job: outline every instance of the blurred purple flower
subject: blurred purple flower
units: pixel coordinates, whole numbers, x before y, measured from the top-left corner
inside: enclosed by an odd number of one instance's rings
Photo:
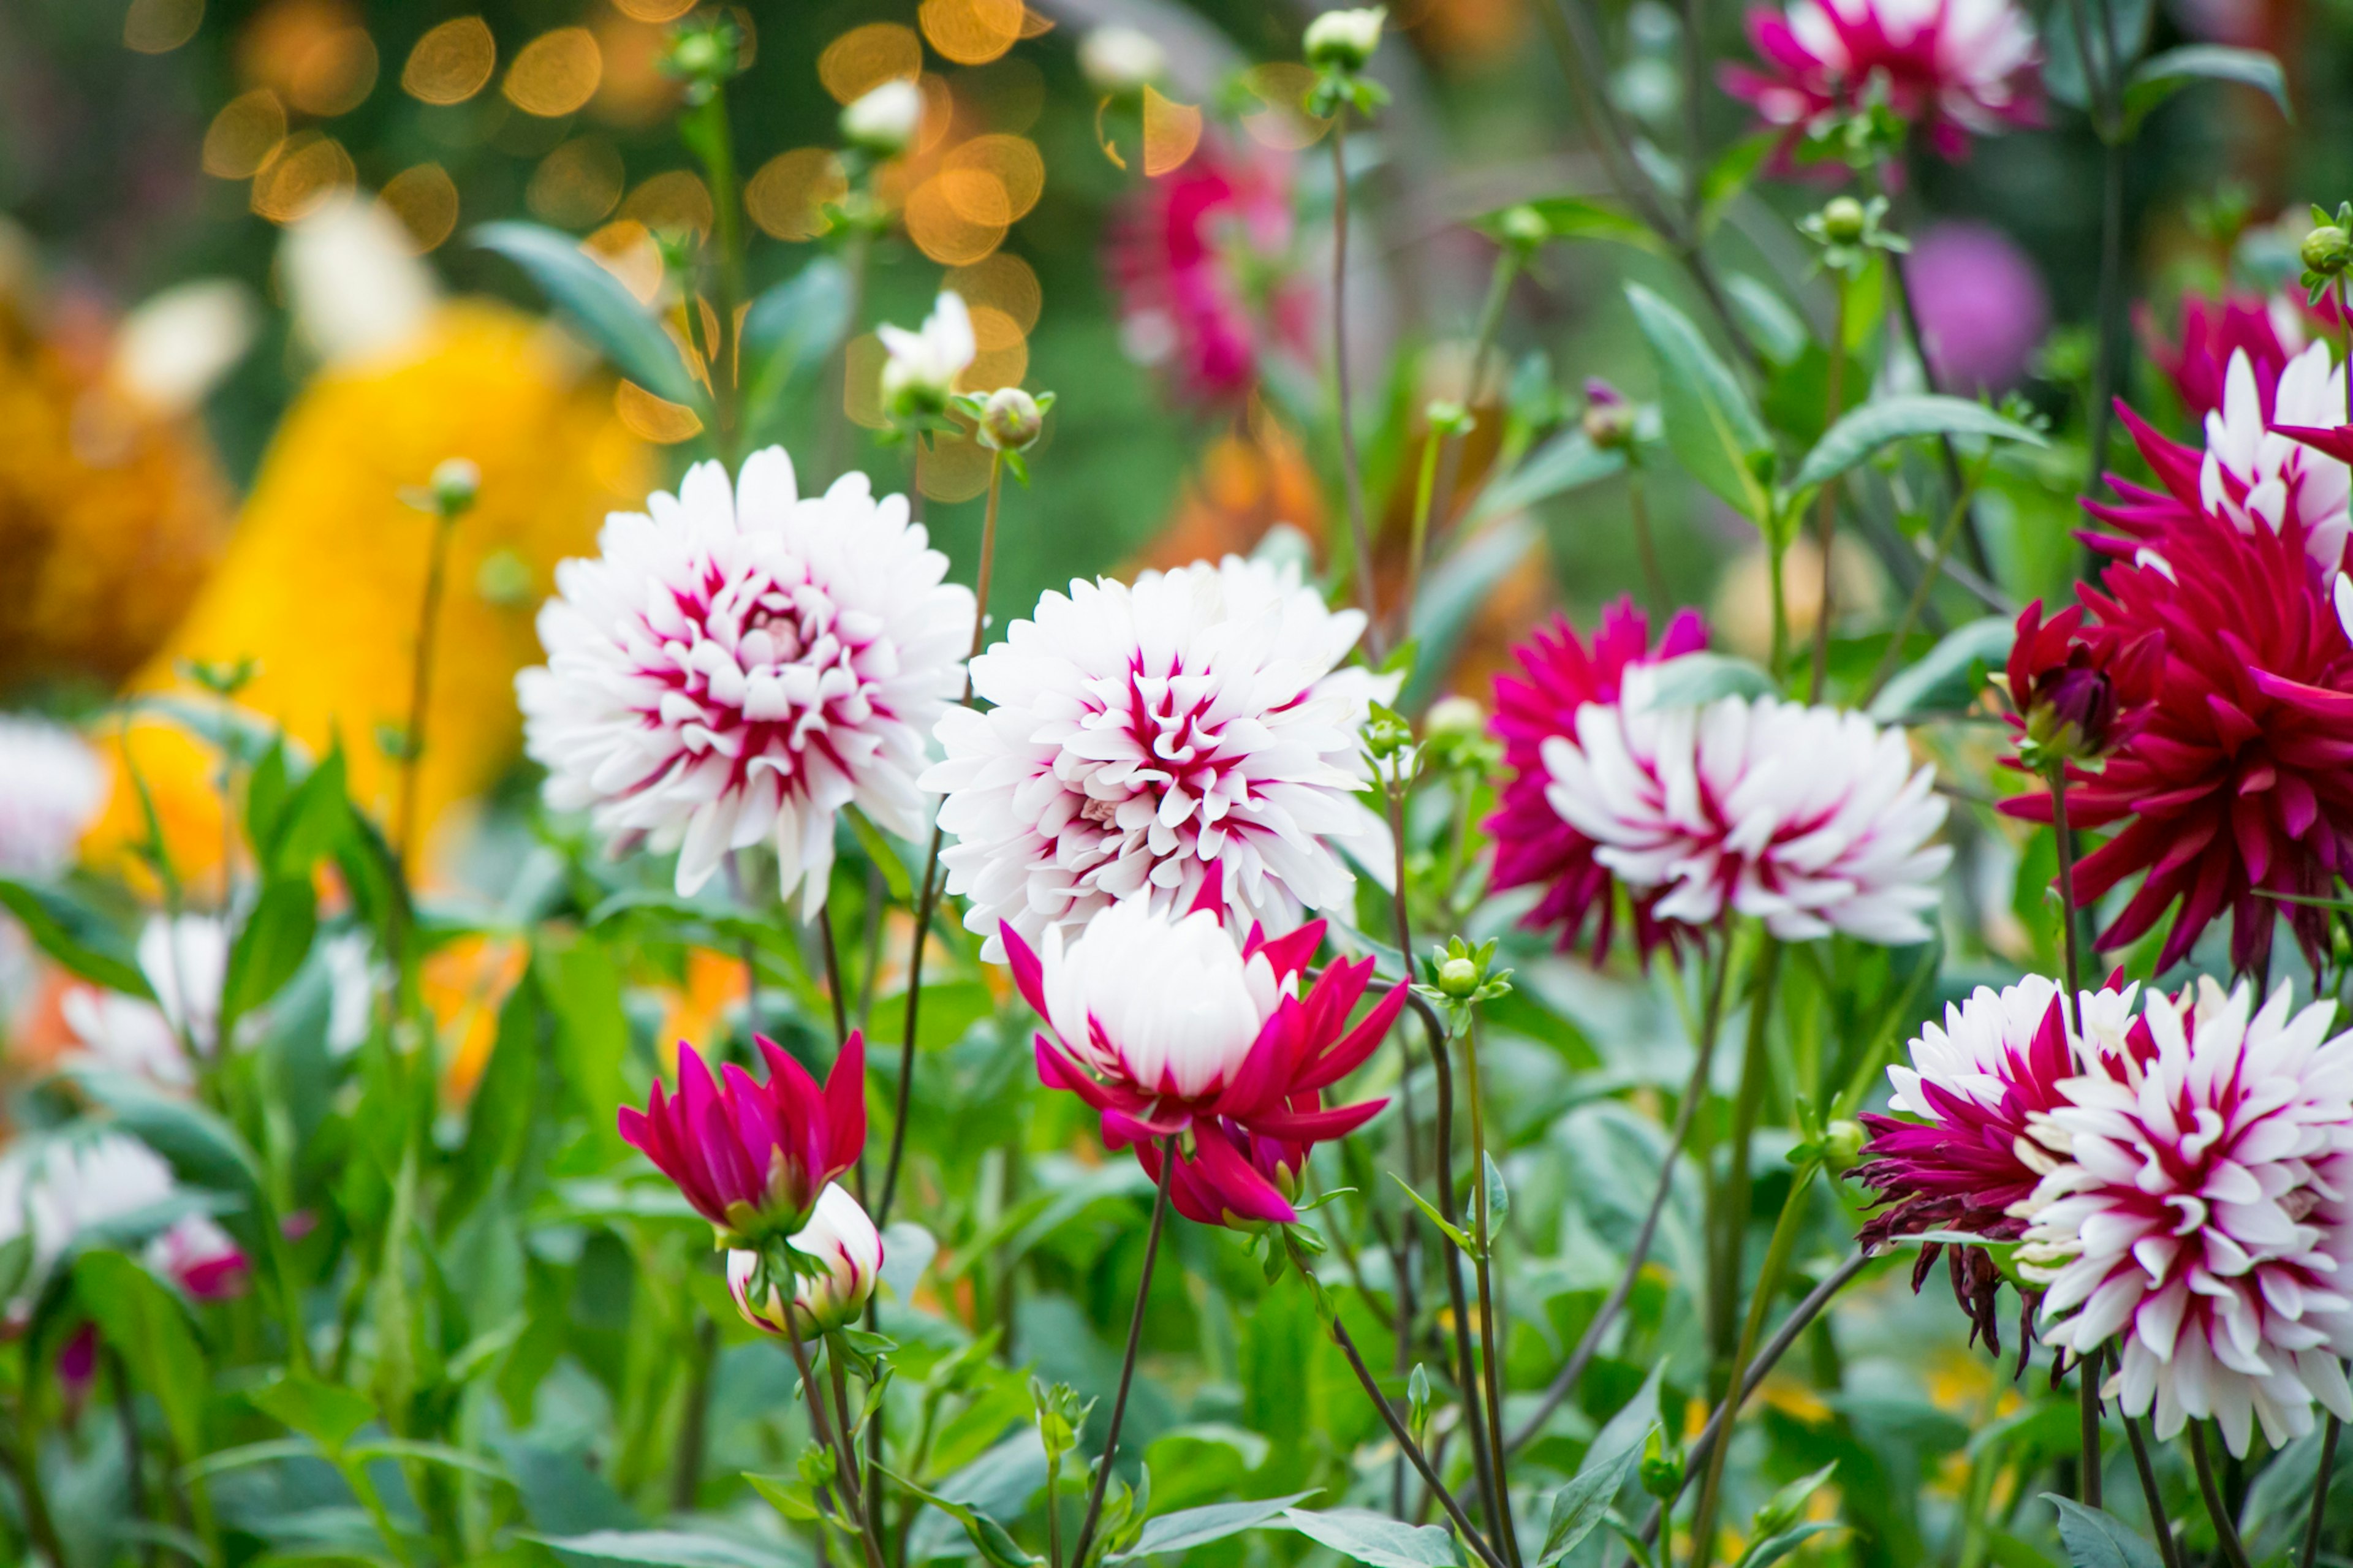
[[[1939,386],[1960,395],[2005,390],[2021,377],[2050,323],[2049,299],[2034,263],[2005,235],[1989,226],[1958,220],[1937,224],[1917,237],[1905,274],[1918,312],[1927,356]]]

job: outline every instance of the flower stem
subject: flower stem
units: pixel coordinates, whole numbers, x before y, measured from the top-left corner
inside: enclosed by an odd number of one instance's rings
[[[1936,538],[1934,548],[1859,705],[1867,709],[1900,664],[1903,647],[1925,610],[1931,593],[1944,569],[1964,522],[1968,519],[1974,495],[1992,458],[1990,447],[1957,488],[1953,504]]]
[[[445,507],[436,509],[425,584],[415,637],[407,722],[403,737],[393,853],[404,877],[413,877],[418,806],[419,780],[442,601],[445,594],[448,544],[459,510]]]
[[[2062,1015],[2073,1025],[2079,1025],[2076,1016],[2080,1002],[2081,971],[2078,915],[2074,880],[2075,842],[2066,806],[2066,781],[2063,765],[2052,768],[2046,775],[2052,802],[2054,836],[2058,869],[2057,879],[2063,911],[2063,947],[2065,989]]]
[[[868,1568],[884,1568],[880,1550],[871,1529],[865,1526],[866,1514],[857,1472],[857,1456],[843,1436],[838,1432],[827,1412],[825,1391],[815,1376],[806,1345],[798,1334],[788,1308],[785,1338],[798,1373],[812,1429],[817,1438],[835,1458],[842,1499],[849,1512],[862,1522],[858,1533]]]
[[[2103,1353],[2097,1350],[2088,1358],[2077,1358],[2080,1451],[2079,1470],[2080,1499],[2087,1508],[2104,1508],[2103,1461],[2101,1433],[2102,1405],[2099,1391]]]
[[[1826,682],[1831,626],[1834,608],[1832,551],[1835,536],[1835,510],[1838,483],[1835,479],[1822,484],[1818,502],[1816,529],[1820,571],[1809,701],[1820,702]],[[1852,281],[1845,269],[1836,271],[1833,331],[1829,346],[1823,427],[1826,432],[1835,425],[1841,411]]]
[[[911,947],[903,1030],[892,1127],[879,1204],[873,1215],[878,1228],[887,1224],[903,1160],[906,1127],[910,1110],[923,974],[924,949],[942,890],[939,871],[945,830],[935,823],[925,861]],[[976,580],[976,609],[961,703],[969,708],[975,696],[970,663],[980,655],[985,642],[1004,468],[1003,453],[992,453],[980,555]]]
[[[1427,544],[1441,447],[1456,439],[1451,432],[1442,437],[1434,427],[1424,441],[1417,477],[1403,592],[1398,608],[1398,636],[1400,641],[1411,636],[1411,623]]]
[[[1473,333],[1473,344],[1463,400],[1465,412],[1475,411],[1482,400],[1487,361],[1492,354],[1512,285],[1522,263],[1522,251],[1507,244],[1499,250]],[[1451,511],[1459,479],[1462,445],[1467,430],[1450,430],[1442,443],[1430,513],[1442,529]],[[1400,617],[1409,616],[1413,601],[1409,593]]]
[[[862,314],[872,239],[862,224],[855,223],[843,245],[848,301],[842,340],[832,379],[834,395],[827,400],[823,419],[823,433],[819,447],[828,482],[840,475],[848,462],[844,446],[849,427],[847,414],[849,395],[849,347],[859,337],[859,323]]]
[[[1347,179],[1345,156],[1346,106],[1335,109],[1330,138],[1334,183],[1331,323],[1336,417],[1354,559],[1352,574],[1357,605],[1366,617],[1367,647],[1377,659],[1386,651],[1373,576],[1373,556],[1353,419],[1353,404],[1349,379],[1345,287],[1348,230]]]
[[[1071,1568],[1085,1568],[1117,1451],[1139,1347],[1158,1247],[1169,1204],[1169,1193],[1177,1157],[1176,1138],[1168,1136],[1161,1141],[1161,1173],[1119,1379],[1106,1432],[1105,1443],[1083,1521],[1071,1560]]]
[[[1675,1164],[1702,1100],[1705,1098],[1731,964],[1729,944],[1708,987],[1694,1066],[1662,1156],[1661,1171],[1650,1205],[1618,1280],[1570,1355],[1521,1428],[1507,1439],[1504,1451],[1507,1458],[1534,1437],[1561,1402],[1574,1390],[1612,1322],[1628,1300],[1643,1266],[1672,1186]]]
[[[2230,1568],[2249,1568],[2249,1563],[2235,1523],[2217,1485],[2205,1441],[2204,1422],[2194,1420],[2188,1425],[2189,1443],[2202,1498],[2217,1532],[2221,1551]]]
[[[2328,1496],[2328,1486],[2335,1466],[2335,1457],[2343,1424],[2337,1416],[2330,1414],[2325,1425],[2320,1457],[2314,1481],[2314,1493],[2305,1532],[2301,1558],[2303,1568],[2316,1568]],[[2169,1562],[2167,1568],[2175,1568]]]
[[[1493,1522],[1505,1556],[1515,1568],[1519,1562],[1507,1478],[1502,1468],[1506,1450],[1501,1425],[1502,1394],[1497,1353],[1498,1337],[1492,1283],[1493,1238],[1483,1120],[1483,1099],[1475,1026],[1466,1025],[1461,1035],[1466,1062],[1466,1087],[1472,1127],[1474,1226],[1478,1252],[1473,1263],[1480,1306],[1479,1328],[1484,1383],[1486,1436],[1495,1470],[1496,1513]]]
[[[1735,1102],[1726,1176],[1712,1195],[1709,1234],[1715,1249],[1710,1283],[1709,1338],[1713,1360],[1728,1364],[1736,1348],[1736,1319],[1751,1187],[1749,1151],[1769,1069],[1767,1028],[1776,994],[1781,954],[1780,943],[1767,932],[1760,932],[1741,1077]]]
[[[2165,1568],[2182,1568],[2178,1544],[2175,1540],[2139,1421],[2128,1414],[2122,1415],[2143,1496]],[[2308,1558],[2306,1568],[2313,1568]]]
[[[1640,468],[1630,459],[1627,471],[1629,506],[1651,613],[1664,617],[1672,608],[1672,595],[1658,552]]]
[[[681,126],[686,142],[704,166],[713,213],[712,241],[714,251],[716,342],[712,347],[709,367],[717,430],[713,433],[720,456],[732,470],[740,458],[743,436],[738,382],[738,310],[745,297],[741,205],[733,139],[723,89],[714,85],[707,100],[688,110]],[[690,321],[699,313],[690,300]]]

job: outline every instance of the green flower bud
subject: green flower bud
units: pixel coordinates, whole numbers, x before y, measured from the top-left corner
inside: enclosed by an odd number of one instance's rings
[[[1007,386],[990,394],[983,406],[979,422],[987,444],[997,450],[1024,451],[1037,440],[1042,429],[1042,413],[1035,398],[1018,386]]]
[[[1431,739],[1480,735],[1485,731],[1486,711],[1475,699],[1453,694],[1431,705],[1424,721],[1424,733]]]
[[[1682,1488],[1685,1471],[1684,1458],[1680,1450],[1667,1446],[1662,1428],[1654,1426],[1648,1436],[1639,1465],[1640,1484],[1647,1494],[1662,1500],[1675,1495]]]
[[[442,516],[454,518],[471,509],[478,496],[480,484],[480,471],[476,464],[465,458],[452,458],[438,466],[431,476],[429,486],[435,507]]]
[[[1841,1119],[1831,1121],[1825,1130],[1821,1142],[1824,1163],[1836,1171],[1842,1171],[1854,1163],[1860,1155],[1866,1138],[1864,1129],[1853,1120]]]
[[[2353,260],[2353,237],[2345,228],[2333,225],[2324,225],[2310,231],[2302,243],[2300,253],[2305,267],[2316,273],[2334,275],[2343,272]]]
[[[1532,206],[1523,204],[1507,209],[1497,222],[1500,237],[1505,244],[1525,253],[1538,249],[1550,237],[1550,227],[1546,219]]]
[[[1851,196],[1838,196],[1826,203],[1820,214],[1824,236],[1831,242],[1841,245],[1853,245],[1863,237],[1867,228],[1867,215],[1862,204]]]
[[[1447,996],[1458,1001],[1469,998],[1479,987],[1481,978],[1478,965],[1468,957],[1453,957],[1440,963],[1438,973],[1439,989]]]
[[[1305,58],[1310,65],[1352,73],[1362,69],[1378,48],[1387,8],[1377,7],[1334,10],[1318,15],[1308,26],[1303,41]]]

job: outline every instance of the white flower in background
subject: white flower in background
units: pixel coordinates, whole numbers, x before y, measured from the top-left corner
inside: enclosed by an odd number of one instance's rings
[[[1099,91],[1113,95],[1134,93],[1165,77],[1167,67],[1166,49],[1150,34],[1128,26],[1110,25],[1095,27],[1082,37],[1076,50],[1079,66],[1087,81]]]
[[[950,710],[938,725],[944,759],[923,776],[924,787],[945,792],[939,821],[956,842],[944,852],[949,890],[968,899],[967,928],[985,936],[987,960],[1001,963],[1000,922],[1009,922],[1034,945],[1050,924],[1076,929],[1116,901],[1143,893],[1156,910],[1189,909],[1208,876],[1220,876],[1219,897],[1238,931],[1258,920],[1278,933],[1297,925],[1304,910],[1345,905],[1354,880],[1326,839],[1362,840],[1377,858],[1386,836],[1356,795],[1370,775],[1357,740],[1371,701],[1393,697],[1398,679],[1340,665],[1365,626],[1359,611],[1332,612],[1293,569],[1229,556],[1223,563],[1141,574],[1132,586],[1105,579],[1044,595],[1031,618],[1012,623],[1004,642],[973,661],[973,689],[992,709]]]
[[[29,1278],[37,1280],[47,1273],[77,1238],[95,1227],[132,1218],[173,1200],[178,1190],[170,1166],[146,1144],[111,1131],[93,1137],[19,1142],[0,1157],[0,1245],[29,1235],[33,1247]],[[149,1266],[173,1279],[192,1295],[209,1300],[235,1293],[244,1283],[247,1259],[236,1244],[211,1217],[185,1213],[150,1237],[144,1253]],[[9,1306],[12,1316],[27,1303],[22,1299]]]
[[[651,495],[648,513],[608,516],[596,559],[563,562],[538,625],[549,662],[517,678],[529,753],[549,769],[545,798],[557,810],[586,810],[616,850],[679,851],[676,887],[682,896],[700,889],[731,850],[770,842],[779,861],[779,897],[801,887],[804,919],[823,906],[839,811],[852,803],[884,829],[913,840],[924,832],[918,778],[932,725],[962,691],[962,660],[975,616],[971,592],[944,581],[948,564],[898,495],[875,500],[864,474],[845,474],[822,496],[799,498],[790,458],[775,447],[749,457],[733,490],[717,462],[691,468],[676,495]]]
[[[108,371],[113,383],[158,413],[178,416],[195,409],[222,377],[243,357],[259,330],[260,313],[251,291],[242,283],[229,279],[206,279],[179,284],[148,298],[125,318],[116,338]]]
[[[92,749],[71,730],[37,719],[0,716],[0,875],[37,878],[53,877],[71,863],[81,835],[104,805],[109,788],[107,771]]]
[[[60,1002],[61,1014],[78,1046],[74,1055],[109,1070],[142,1078],[161,1088],[184,1093],[194,1086],[194,1071],[182,1041],[163,1012],[151,1001],[90,986],[78,986],[67,992]]]
[[[885,159],[902,153],[914,141],[922,117],[923,96],[915,81],[902,78],[883,82],[845,107],[839,117],[839,129],[846,141],[865,151]]]
[[[2071,1103],[2051,1111],[2037,1138],[2063,1161],[2015,1211],[2031,1219],[2021,1257],[2030,1277],[2045,1282],[2041,1331],[2045,1342],[2082,1356],[2122,1334],[2122,1367],[2109,1385],[2128,1415],[2154,1415],[2158,1436],[2170,1440],[2189,1419],[2216,1419],[2233,1455],[2245,1456],[2255,1422],[2274,1447],[2313,1429],[2313,1404],[2353,1420],[2343,1361],[2353,1346],[2353,1033],[2327,1039],[2335,1004],[2320,1002],[2292,1015],[2284,984],[2257,1014],[2245,983],[2227,995],[2211,978],[2200,980],[2192,1006],[2152,990],[2144,1007],[2147,1045],[2093,1061],[2061,1087]]]
[[[322,945],[322,959],[329,982],[329,1009],[325,1042],[331,1054],[343,1057],[364,1043],[372,1027],[378,992],[390,979],[375,962],[373,938],[364,931],[353,930],[330,937]]]
[[[818,1198],[808,1224],[786,1240],[791,1248],[823,1264],[823,1273],[796,1276],[790,1321],[779,1289],[771,1282],[763,1300],[754,1300],[752,1287],[758,1254],[743,1248],[729,1251],[727,1269],[730,1290],[744,1321],[764,1331],[780,1335],[796,1330],[804,1339],[853,1323],[860,1317],[880,1278],[884,1252],[881,1236],[857,1200],[838,1184],[828,1184]]]
[[[2243,532],[2251,532],[2259,521],[2276,533],[2292,510],[2307,524],[2307,551],[2325,571],[2337,571],[2353,525],[2348,500],[2353,498],[2353,474],[2343,462],[2274,431],[2275,426],[2332,428],[2347,422],[2345,369],[2333,366],[2329,345],[2316,342],[2291,360],[2280,375],[2272,410],[2263,409],[2257,380],[2244,350],[2234,351],[2226,373],[2222,405],[2206,416],[2207,448],[2200,468],[2200,499],[2210,512],[2230,520]]]
[[[231,945],[231,933],[226,922],[216,916],[185,913],[176,918],[153,916],[142,931],[136,949],[139,966],[155,994],[155,1003],[170,1027],[190,1041],[200,1055],[211,1056],[217,1050],[220,1011]]]
[[[416,253],[415,242],[397,216],[381,202],[364,196],[330,202],[289,226],[280,250],[279,269],[300,335],[331,367],[379,361],[408,350],[421,337],[439,299],[439,287],[430,268]]]
[[[954,390],[956,377],[973,363],[978,350],[967,307],[958,293],[943,290],[921,328],[913,331],[886,323],[876,330],[887,355],[881,375],[881,398],[886,411],[895,417],[943,412]]]
[[[1883,731],[1860,713],[1767,699],[1724,698],[1700,708],[1652,706],[1657,666],[1629,668],[1619,705],[1588,704],[1577,712],[1574,735],[1549,737],[1540,752],[1551,781],[1545,798],[1564,821],[1596,842],[1596,858],[1635,889],[1664,889],[1654,915],[1701,926],[1727,910],[1758,918],[1782,940],[1810,940],[1839,931],[1891,946],[1921,942],[1931,934],[1924,915],[1937,902],[1934,883],[1950,858],[1950,848],[1926,843],[1946,817],[1946,804],[1933,793],[1933,767],[1915,770],[1901,731]]]
[[[1347,70],[1361,70],[1378,48],[1386,16],[1386,7],[1327,10],[1311,20],[1303,35],[1303,54],[1309,65],[1335,66]]]

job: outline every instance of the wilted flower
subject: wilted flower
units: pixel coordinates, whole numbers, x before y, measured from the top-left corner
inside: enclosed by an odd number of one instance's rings
[[[2145,1002],[2148,1052],[2120,1052],[2061,1085],[2070,1103],[2052,1110],[2038,1138],[2064,1161],[2020,1208],[2032,1219],[2021,1258],[2031,1277],[2046,1282],[2042,1334],[2047,1343],[2084,1357],[2122,1334],[2121,1373],[2109,1385],[2127,1415],[2153,1415],[2159,1440],[2174,1437],[2189,1419],[2216,1419],[2232,1454],[2246,1455],[2253,1422],[2275,1447],[2312,1429],[2315,1401],[2340,1418],[2353,1418],[2342,1358],[2353,1352],[2353,1034],[2326,1040],[2335,1004],[2321,1002],[2293,1015],[2285,985],[2256,1014],[2244,983],[2227,996],[2211,979],[2200,978],[2192,1006],[2152,991]]]
[[[913,331],[886,323],[876,329],[887,356],[881,375],[881,396],[885,410],[894,418],[940,415],[945,410],[956,379],[974,361],[978,349],[969,313],[960,294],[943,290],[920,329]]]
[[[1377,50],[1387,13],[1385,7],[1325,10],[1308,23],[1303,40],[1303,56],[1310,65],[1333,68],[1351,72],[1362,69]]]
[[[1293,1222],[1299,1174],[1312,1144],[1346,1135],[1381,1110],[1387,1100],[1326,1109],[1322,1092],[1357,1068],[1379,1044],[1407,997],[1407,986],[1396,985],[1352,1031],[1346,1021],[1371,982],[1373,960],[1331,963],[1303,998],[1298,982],[1324,936],[1321,921],[1271,941],[1256,926],[1239,950],[1219,918],[1214,900],[1181,916],[1134,898],[1098,915],[1074,941],[1052,925],[1036,953],[1008,922],[1003,931],[1008,962],[1021,993],[1050,1027],[1035,1040],[1039,1073],[1047,1087],[1071,1090],[1101,1114],[1103,1136],[1114,1150],[1134,1144],[1145,1169],[1158,1179],[1161,1139],[1179,1139],[1170,1195],[1181,1213],[1205,1224]]]
[[[887,158],[898,155],[914,141],[923,111],[923,95],[914,81],[899,77],[878,85],[845,107],[839,116],[839,130],[847,142],[876,156]]]
[[[2163,671],[2165,642],[2161,630],[2147,631],[2128,641],[2105,626],[2084,629],[2084,607],[2072,605],[2045,622],[2039,598],[2020,615],[2004,680],[2013,712],[2010,722],[2021,731],[2020,763],[2032,772],[2071,761],[2098,760],[2145,724]]]
[[[1615,883],[1609,868],[1596,858],[1597,842],[1565,819],[1546,798],[1551,781],[1541,751],[1550,738],[1575,735],[1578,712],[1589,705],[1616,705],[1628,668],[1671,659],[1705,647],[1706,628],[1695,612],[1679,612],[1652,647],[1646,617],[1629,595],[1605,610],[1588,649],[1571,624],[1560,617],[1513,651],[1521,673],[1497,676],[1492,731],[1504,743],[1506,774],[1497,811],[1484,825],[1494,844],[1493,888],[1540,887],[1544,893],[1523,922],[1536,929],[1557,927],[1562,948],[1577,946],[1590,924],[1594,954],[1607,952],[1616,916]],[[1638,894],[1632,900],[1636,945],[1644,955],[1674,934],[1652,914],[1656,896]]]
[[[1940,386],[1965,394],[2002,392],[2021,380],[2051,321],[2048,294],[2033,261],[2004,232],[1985,224],[1941,221],[1915,238],[1903,278],[1919,317],[1924,352]]]
[[[945,853],[949,891],[968,897],[967,928],[987,934],[986,957],[1001,962],[1000,924],[1033,942],[1050,925],[1079,927],[1114,902],[1141,893],[1158,909],[1192,908],[1205,884],[1213,885],[1239,931],[1256,920],[1286,931],[1308,910],[1344,904],[1355,883],[1326,839],[1381,837],[1377,822],[1355,797],[1369,774],[1356,741],[1371,703],[1394,693],[1396,679],[1339,665],[1364,629],[1360,611],[1331,612],[1294,569],[1229,556],[1220,564],[1140,574],[1132,586],[1105,579],[1043,595],[1031,619],[1012,622],[1004,642],[972,661],[973,690],[994,706],[949,711],[937,725],[944,759],[923,776],[923,787],[946,792],[938,822],[956,841]]]
[[[1572,733],[1544,740],[1540,753],[1550,782],[1545,797],[1561,818],[1595,843],[1594,858],[1641,896],[1651,895],[1651,918],[1705,926],[1730,909],[1757,918],[1782,940],[1807,941],[1839,931],[1887,945],[1918,942],[1932,933],[1922,915],[1936,904],[1934,882],[1951,857],[1949,847],[1926,844],[1947,815],[1944,802],[1933,793],[1933,766],[1914,769],[1902,731],[1882,730],[1861,713],[1767,699],[1723,698],[1700,708],[1653,705],[1655,666],[1635,665],[1624,670],[1618,704],[1588,704],[1577,711]]]
[[[1109,24],[1092,29],[1081,38],[1076,54],[1082,72],[1095,90],[1114,96],[1135,92],[1146,85],[1159,80],[1166,71],[1166,52],[1153,36],[1134,27]]]
[[[87,1231],[172,1204],[181,1194],[168,1163],[145,1144],[118,1133],[105,1132],[93,1137],[18,1143],[0,1159],[0,1245],[28,1235],[33,1247],[28,1278],[39,1279],[64,1256],[71,1244]],[[244,1253],[213,1219],[201,1212],[183,1214],[147,1238],[144,1261],[199,1300],[220,1300],[241,1292],[249,1271]],[[26,1304],[21,1300],[8,1307],[11,1318]]]
[[[2152,363],[2171,381],[2187,414],[2201,425],[2223,405],[2225,374],[2236,354],[2245,353],[2253,378],[2259,407],[2274,407],[2279,379],[2305,336],[2294,306],[2286,300],[2251,294],[2232,294],[2216,300],[2191,292],[2181,299],[2179,345],[2157,332],[2144,309],[2139,318],[2140,334]]]
[[[798,498],[790,458],[774,447],[749,457],[733,489],[715,461],[690,469],[676,498],[657,491],[645,513],[615,513],[607,521],[597,559],[565,562],[538,626],[550,661],[516,680],[531,754],[549,768],[545,797],[557,810],[586,810],[616,847],[680,852],[675,884],[682,896],[701,889],[729,851],[768,841],[778,857],[780,898],[800,887],[805,920],[825,901],[838,813],[852,803],[884,829],[912,839],[923,835],[922,799],[915,784],[932,724],[961,691],[961,659],[974,616],[971,592],[944,581],[948,566],[899,495],[875,500],[864,474],[845,474],[821,496]]]
[[[618,1111],[619,1133],[667,1175],[728,1247],[745,1247],[805,1226],[824,1186],[855,1163],[866,1139],[863,1034],[853,1030],[839,1054],[822,1090],[796,1059],[766,1037],[756,1038],[770,1075],[764,1085],[734,1063],[725,1064],[717,1086],[693,1046],[681,1041],[676,1098],[666,1097],[658,1079],[646,1112],[624,1106]]]
[[[1837,119],[1854,115],[1881,92],[1891,113],[1926,134],[1934,149],[1949,159],[1965,154],[1968,137],[2035,121],[2035,38],[2026,16],[2010,0],[1795,0],[1784,13],[1760,6],[1748,12],[1747,31],[1764,68],[1727,66],[1721,74],[1725,89],[1751,105],[1767,124],[1788,129],[1784,146]]]
[[[776,1279],[767,1279],[765,1296],[753,1295],[761,1269],[760,1254],[750,1249],[731,1249],[726,1261],[729,1289],[744,1320],[765,1332],[808,1339],[848,1325],[859,1319],[878,1281],[883,1259],[883,1240],[870,1216],[850,1194],[837,1184],[828,1184],[819,1195],[807,1225],[787,1238],[786,1245],[818,1264],[809,1273],[795,1272],[789,1312]]]

